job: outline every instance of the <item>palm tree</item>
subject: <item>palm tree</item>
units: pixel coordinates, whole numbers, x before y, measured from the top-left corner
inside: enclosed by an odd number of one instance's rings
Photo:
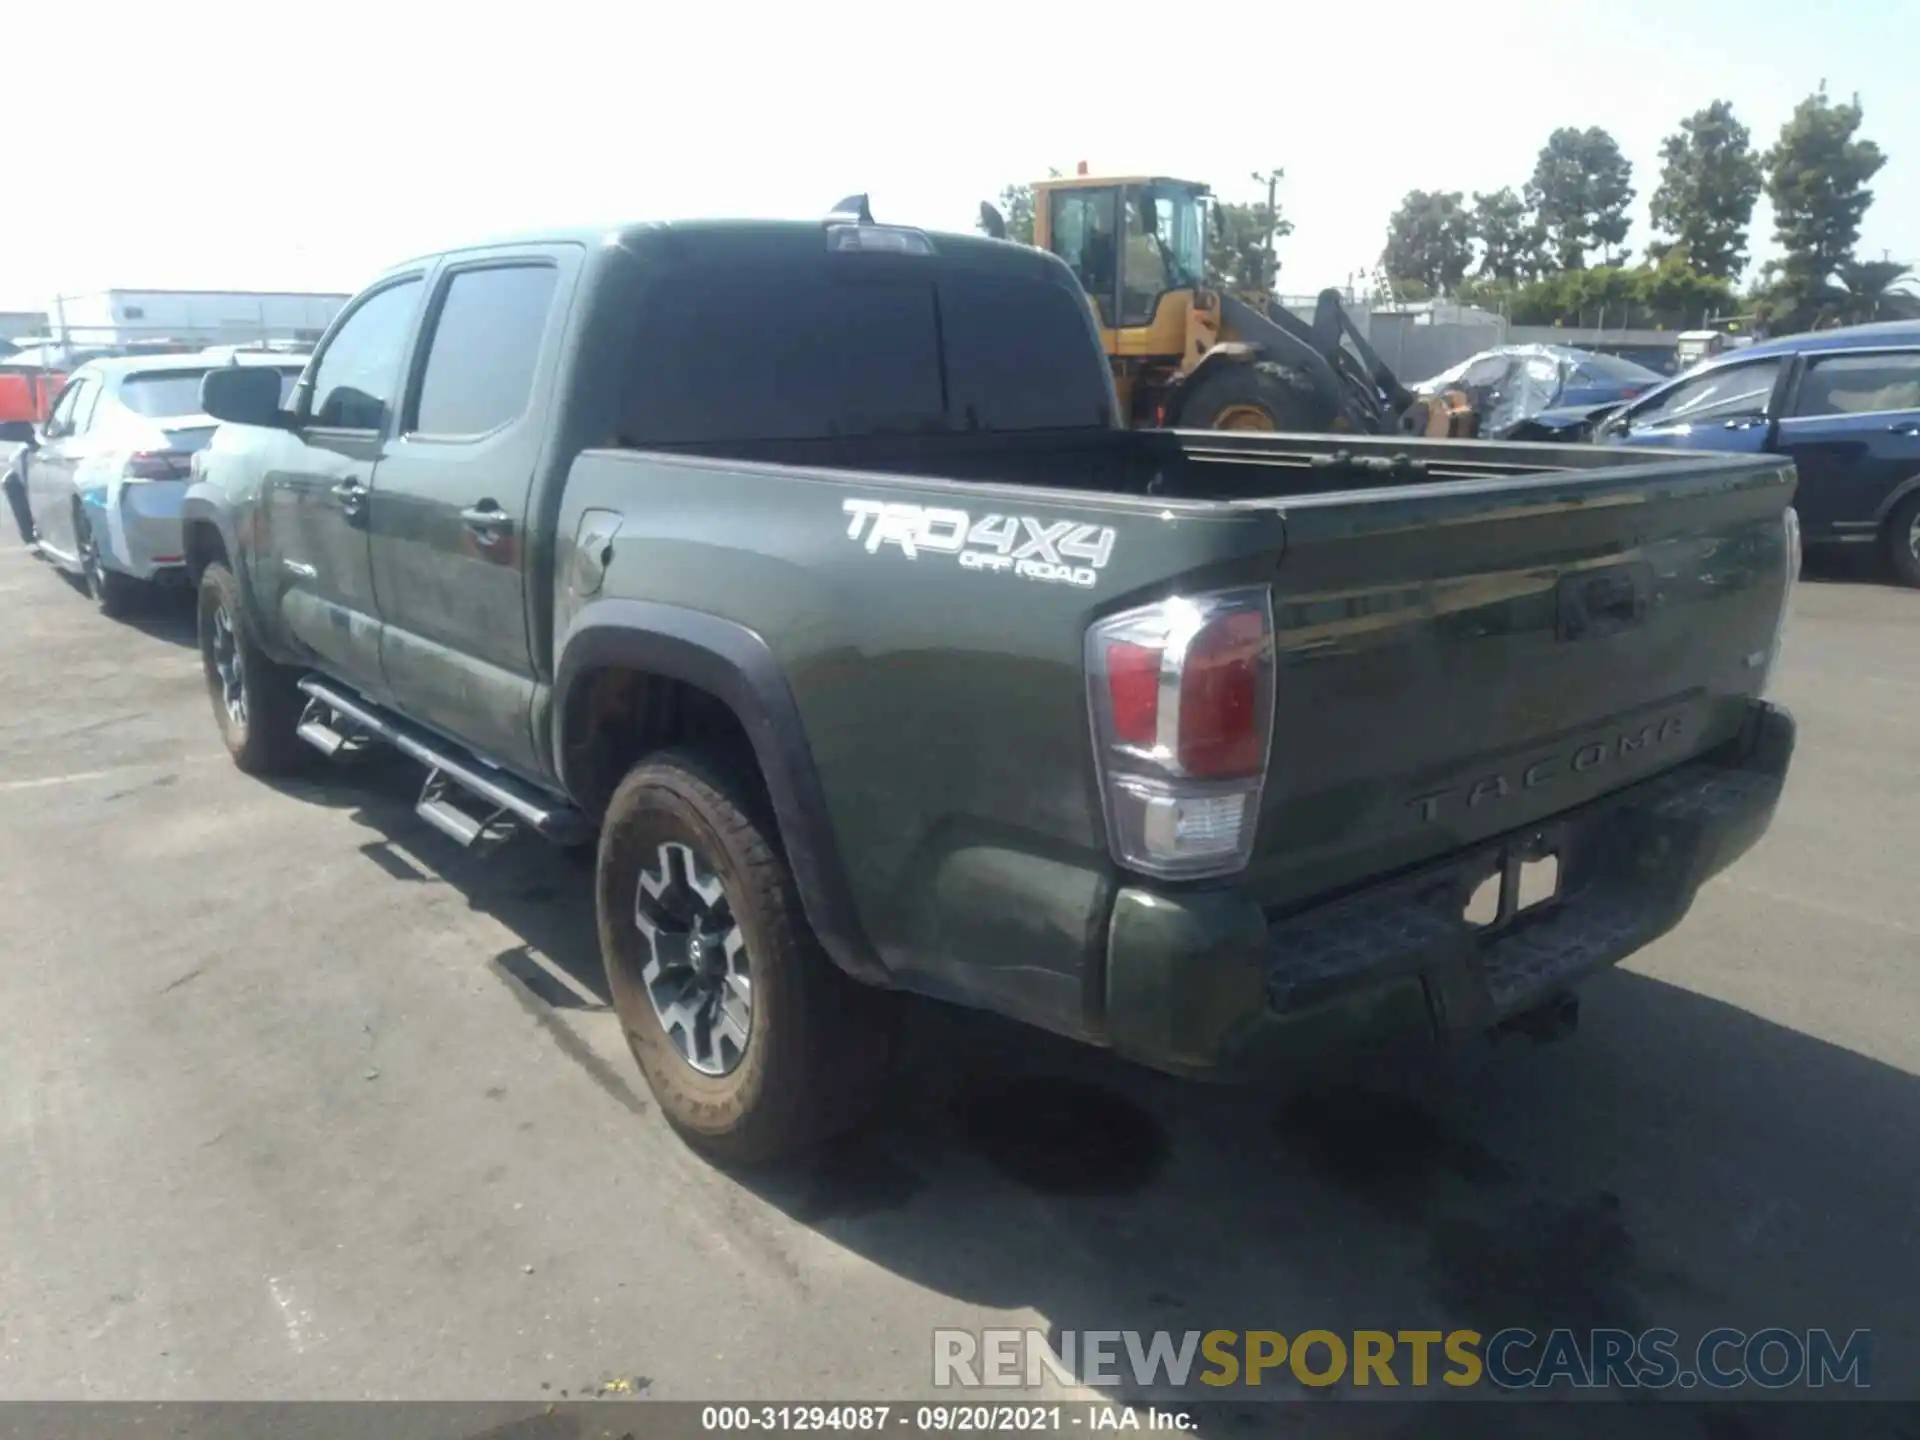
[[[1829,284],[1821,308],[1834,324],[1847,324],[1884,320],[1920,318],[1920,295],[1913,290],[1915,278],[1910,267],[1900,261],[1855,261],[1844,262],[1836,270],[1833,283]]]

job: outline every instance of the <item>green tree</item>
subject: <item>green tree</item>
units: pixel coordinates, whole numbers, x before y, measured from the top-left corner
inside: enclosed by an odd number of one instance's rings
[[[1600,127],[1555,129],[1540,152],[1526,195],[1562,269],[1584,269],[1589,251],[1598,249],[1606,262],[1625,257],[1622,247],[1630,222],[1626,213],[1635,193],[1631,183],[1632,167],[1611,135]]]
[[[1005,239],[1028,245],[1033,245],[1035,234],[1035,193],[1032,185],[1008,185],[1000,193],[997,209],[1005,225]],[[984,233],[992,233],[984,208],[976,227]]]
[[[1508,186],[1494,192],[1474,194],[1469,227],[1481,250],[1475,274],[1482,279],[1509,283],[1536,277],[1546,269],[1543,234],[1523,198]]]
[[[1738,308],[1730,277],[1708,273],[1695,261],[1684,242],[1667,247],[1657,263],[1645,264],[1632,272],[1635,298],[1645,312],[1644,318],[1663,328],[1685,329],[1703,326],[1708,318],[1734,313]]]
[[[1460,192],[1431,192],[1417,190],[1409,191],[1390,218],[1386,244],[1381,257],[1382,266],[1393,281],[1420,280],[1433,292],[1448,292],[1460,284],[1473,260],[1471,220]]]
[[[1208,242],[1207,267],[1209,283],[1223,288],[1271,293],[1276,285],[1279,266],[1272,242],[1293,232],[1294,225],[1283,216],[1277,203],[1270,207],[1264,200],[1244,204],[1217,200],[1212,206],[1212,231]]]
[[[1920,318],[1920,296],[1913,291],[1914,276],[1911,268],[1901,262],[1847,260],[1835,268],[1834,283],[1827,292],[1825,309],[1827,317],[1840,324],[1864,323],[1880,320]]]
[[[1875,142],[1857,138],[1863,115],[1857,96],[1847,104],[1834,104],[1822,89],[1801,102],[1782,128],[1778,141],[1764,156],[1765,187],[1775,212],[1775,237],[1784,253],[1769,297],[1771,310],[1790,325],[1813,323],[1827,301],[1829,289],[1841,266],[1852,261],[1864,216],[1874,199],[1869,183],[1887,161]]]
[[[1684,247],[1696,272],[1731,281],[1745,267],[1747,230],[1761,186],[1761,174],[1748,129],[1735,118],[1730,102],[1717,100],[1682,121],[1679,130],[1663,140],[1661,181],[1649,202],[1653,227],[1669,238],[1666,244],[1652,248],[1657,257],[1675,247]]]

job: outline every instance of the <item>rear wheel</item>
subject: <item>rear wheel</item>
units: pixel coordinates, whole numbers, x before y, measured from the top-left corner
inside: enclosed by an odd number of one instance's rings
[[[890,1059],[895,997],[849,979],[826,956],[807,923],[773,826],[737,769],[699,752],[677,749],[644,761],[626,776],[609,805],[598,851],[596,889],[600,942],[612,996],[630,1048],[667,1120],[694,1146],[720,1159],[747,1164],[771,1160],[811,1145],[859,1121],[876,1101]]]
[[[1886,523],[1883,536],[1890,567],[1898,580],[1909,587],[1920,588],[1920,492],[1916,492],[1895,508]]]
[[[273,662],[255,643],[247,628],[235,578],[225,564],[210,563],[202,574],[198,598],[198,633],[203,669],[217,724],[234,763],[244,772],[263,776],[293,771],[304,757],[303,745],[295,733],[303,702],[295,673]]]
[[[1331,431],[1335,418],[1305,378],[1289,367],[1270,361],[1219,364],[1203,377],[1179,409],[1181,427],[1236,431],[1286,431],[1316,433]]]
[[[106,566],[102,561],[97,543],[83,509],[76,504],[74,511],[75,532],[85,588],[102,613],[113,618],[122,618],[133,609],[142,591],[142,582]]]

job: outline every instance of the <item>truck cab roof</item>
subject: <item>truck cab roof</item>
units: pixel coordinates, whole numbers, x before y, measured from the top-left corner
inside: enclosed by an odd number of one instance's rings
[[[419,268],[424,263],[498,250],[547,245],[577,245],[591,252],[612,248],[641,257],[744,259],[810,258],[826,251],[829,226],[840,222],[826,220],[700,219],[627,222],[594,226],[558,227],[514,233],[438,251],[425,252],[388,268],[389,272]],[[870,223],[859,228],[920,236],[930,248],[930,258],[941,265],[1034,278],[1057,270],[1070,279],[1070,273],[1055,258],[1029,246],[972,235]]]

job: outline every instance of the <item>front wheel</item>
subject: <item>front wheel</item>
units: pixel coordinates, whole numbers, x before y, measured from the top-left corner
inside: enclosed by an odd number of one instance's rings
[[[1906,586],[1920,588],[1920,492],[1916,492],[1895,508],[1885,524],[1884,539],[1890,568],[1897,579]]]
[[[666,1119],[689,1143],[721,1160],[748,1164],[771,1160],[816,1143],[860,1120],[876,1101],[890,1061],[895,997],[855,982],[837,969],[810,931],[771,820],[765,818],[739,768],[695,751],[667,751],[636,766],[619,786],[607,810],[597,858],[596,895],[601,948],[616,1010],[630,1047]]]
[[[302,701],[295,673],[273,662],[255,643],[247,626],[236,579],[223,563],[208,564],[202,575],[198,595],[198,637],[206,683],[220,732],[234,763],[244,772],[257,775],[285,773],[296,769],[305,752],[296,732]]]
[[[1178,423],[1181,427],[1233,431],[1319,433],[1332,430],[1336,419],[1306,378],[1289,367],[1271,361],[1216,363],[1180,405]]]

